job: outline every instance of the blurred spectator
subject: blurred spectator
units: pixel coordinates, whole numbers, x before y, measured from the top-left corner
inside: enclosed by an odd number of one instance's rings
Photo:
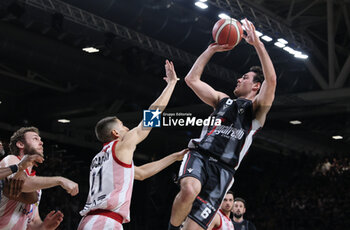
[[[0,161],[4,158],[5,154],[5,151],[3,142],[0,140]]]
[[[254,224],[251,221],[244,219],[244,215],[246,211],[246,204],[245,200],[239,197],[236,197],[234,200],[233,208],[232,210],[233,214],[233,218],[232,220],[234,227],[235,230],[256,230],[256,228]]]

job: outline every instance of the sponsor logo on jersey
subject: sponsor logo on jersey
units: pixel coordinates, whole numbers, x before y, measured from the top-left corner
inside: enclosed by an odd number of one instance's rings
[[[232,104],[234,100],[230,99],[228,99],[225,104],[228,105],[232,105]]]
[[[220,135],[229,138],[231,138],[241,140],[244,135],[244,130],[242,129],[238,129],[231,126],[233,125],[229,126],[221,125],[216,128],[214,132],[216,135]]]

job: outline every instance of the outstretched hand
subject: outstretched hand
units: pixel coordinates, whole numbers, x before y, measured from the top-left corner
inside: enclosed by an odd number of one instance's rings
[[[184,156],[189,150],[190,149],[184,149],[181,151],[173,153],[176,155],[176,161],[182,161]]]
[[[169,84],[170,83],[175,83],[178,79],[175,71],[173,62],[172,62],[168,60],[166,60],[165,65],[166,77],[162,78]]]
[[[247,35],[243,34],[243,37],[247,43],[253,46],[255,46],[259,44],[260,42],[260,40],[258,36],[255,31],[255,27],[252,22],[248,21],[245,17],[243,24],[243,25],[246,30]]]
[[[43,229],[48,230],[53,230],[57,228],[63,220],[64,215],[63,214],[61,211],[51,211],[46,217],[43,222]]]
[[[44,161],[44,157],[38,154],[34,154],[36,155],[25,155],[21,161],[18,165],[19,169],[19,171],[22,171],[29,167],[34,166],[39,166],[36,164],[41,163]]]
[[[215,52],[221,52],[228,51],[234,48],[234,46],[231,46],[228,44],[219,45],[218,43],[213,43],[209,45],[208,49],[210,49],[214,51]]]

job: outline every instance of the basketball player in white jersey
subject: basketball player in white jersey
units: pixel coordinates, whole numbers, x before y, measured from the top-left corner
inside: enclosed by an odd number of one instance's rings
[[[46,217],[44,221],[42,221],[39,215],[38,208],[42,189],[53,187],[59,185],[66,190],[70,194],[75,196],[78,192],[78,185],[74,182],[62,177],[39,177],[35,176],[35,172],[31,166],[22,171],[18,171],[13,178],[24,178],[24,182],[22,188],[22,192],[18,198],[13,198],[9,199],[2,194],[2,198],[0,202],[0,230],[13,230],[38,229],[55,230],[63,219],[63,214],[59,211],[51,211]],[[13,134],[11,138],[10,145],[11,153],[14,155],[9,155],[0,162],[0,167],[6,167],[11,165],[18,164],[25,155],[33,155],[37,154],[43,157],[43,143],[40,138],[38,129],[34,127],[22,127]],[[34,204],[30,204],[29,200],[36,200],[38,201]]]
[[[233,207],[234,201],[234,197],[232,191],[228,191],[223,201],[219,210],[216,214],[211,224],[208,229],[211,230],[234,230],[234,226],[232,221],[230,218],[230,214]]]
[[[225,93],[216,90],[200,79],[206,65],[215,53],[230,50],[229,45],[212,44],[199,56],[185,79],[186,83],[203,102],[213,107],[212,119],[221,119],[221,126],[214,125],[204,126],[200,138],[191,140],[189,144],[190,152],[185,156],[179,172],[180,190],[174,201],[168,230],[178,230],[182,222],[186,219],[184,230],[199,230],[208,228],[226,193],[234,182],[234,175],[252,143],[254,135],[265,124],[266,116],[272,105],[274,99],[276,86],[276,73],[272,62],[263,44],[256,34],[254,25],[245,19],[246,34],[242,36],[247,43],[253,46],[259,58],[262,67],[253,67],[237,81],[237,85],[233,92],[236,98],[231,98]]]
[[[7,167],[4,167],[0,168],[0,202],[1,200],[2,194],[1,192],[4,188],[3,194],[10,199],[16,198],[17,200],[20,195],[21,197],[21,192],[24,181],[25,180],[19,179],[21,178],[13,179],[7,179],[6,177],[18,171],[24,171],[27,167],[37,166],[38,163],[42,163],[44,161],[43,157],[37,154],[33,155],[25,155],[19,164],[14,164]],[[35,203],[37,202],[37,198],[33,199],[35,200],[24,200],[25,202],[29,202],[29,204]],[[6,181],[1,179],[6,178]]]
[[[35,165],[36,167],[38,163],[42,163],[44,160],[42,156],[35,154],[37,155],[27,155],[19,162],[21,163],[11,165],[7,167],[1,167],[0,170],[0,180],[5,178],[18,171],[24,171],[26,168],[34,166]]]
[[[136,127],[130,130],[116,117],[106,117],[98,122],[95,128],[95,132],[98,140],[104,143],[104,147],[93,159],[90,168],[90,189],[85,207],[80,213],[83,217],[78,228],[79,230],[106,229],[111,229],[118,230],[123,229],[122,224],[130,221],[129,211],[134,179],[138,180],[142,180],[151,176],[157,173],[177,160],[181,160],[185,151],[172,154],[158,161],[147,164],[140,167],[133,166],[133,154],[137,145],[147,137],[152,129],[143,127],[143,121]],[[164,79],[168,84],[156,101],[149,107],[153,110],[153,116],[158,116],[168,103],[175,87],[177,79],[173,63],[166,60],[165,68],[166,72],[166,76]]]

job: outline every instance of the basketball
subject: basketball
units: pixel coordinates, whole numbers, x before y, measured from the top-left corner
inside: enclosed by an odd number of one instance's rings
[[[235,19],[231,18],[229,19],[221,19],[216,22],[212,30],[212,34],[214,41],[220,45],[228,44],[233,47],[237,45],[241,40],[242,39],[243,31],[241,23]]]

